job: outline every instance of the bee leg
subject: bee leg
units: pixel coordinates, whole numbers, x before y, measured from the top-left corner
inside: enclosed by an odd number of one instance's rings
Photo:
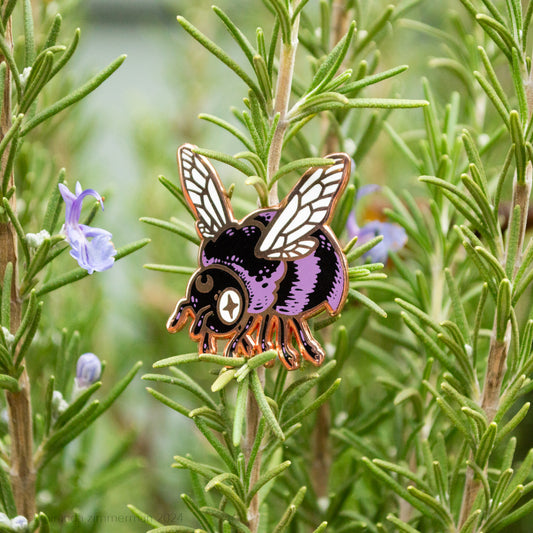
[[[300,351],[304,358],[316,365],[320,365],[324,359],[325,353],[321,346],[313,337],[306,322],[302,323],[295,318],[292,319],[294,332],[295,332]]]
[[[202,353],[207,353],[216,354],[217,350],[215,338],[208,333],[205,333],[203,340],[201,345]]]
[[[291,339],[291,333],[285,322],[280,319],[278,325],[279,341],[279,345],[282,355],[282,361],[288,370],[293,370],[299,368],[299,355],[290,343]]]
[[[205,327],[205,323],[207,319],[212,313],[208,306],[206,306],[200,310],[196,316],[192,326],[191,327],[191,333],[197,337],[200,336],[202,331]]]
[[[254,322],[255,318],[256,317],[250,316],[246,324],[243,329],[234,336],[230,342],[228,342],[224,351],[224,356],[231,357],[236,354],[239,343],[243,349],[246,355],[253,355],[253,346],[247,334]]]
[[[269,313],[261,317],[261,324],[257,339],[256,345],[257,353],[262,353],[274,349],[275,345],[273,341],[273,336],[277,321],[276,317],[272,317]],[[265,367],[269,368],[274,366],[275,360],[273,359],[265,364]]]
[[[245,356],[249,357],[253,356],[254,352],[254,346],[253,339],[248,335],[243,335],[239,340],[235,349],[237,353],[241,353]]]
[[[273,321],[271,321],[271,317],[268,313],[262,317],[261,327],[260,330],[259,337],[261,352],[265,352],[273,348],[272,337]]]
[[[194,312],[190,305],[190,303],[184,300],[180,300],[177,304],[175,310],[169,318],[166,325],[167,329],[170,333],[174,333],[182,328],[185,324],[190,316],[194,317]]]

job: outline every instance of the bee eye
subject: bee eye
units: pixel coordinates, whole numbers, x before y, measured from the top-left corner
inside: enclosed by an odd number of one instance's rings
[[[232,288],[226,288],[220,295],[218,299],[217,306],[218,314],[223,323],[228,324],[234,324],[240,316],[242,308],[242,298],[238,291]]]
[[[209,293],[213,289],[214,283],[212,276],[204,273],[198,276],[195,283],[197,290],[202,293]]]

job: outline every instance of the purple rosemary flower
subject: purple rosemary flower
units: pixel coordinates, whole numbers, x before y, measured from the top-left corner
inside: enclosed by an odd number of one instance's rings
[[[358,236],[358,244],[363,244],[380,235],[383,235],[383,240],[363,255],[364,258],[372,262],[379,262],[385,264],[388,258],[388,253],[400,250],[407,243],[407,235],[404,228],[394,223],[385,222],[378,219],[371,220],[361,227],[358,226],[354,210],[350,215],[347,222],[346,227],[350,238]],[[380,189],[380,185],[370,184],[360,188],[357,194],[357,200]]]
[[[62,229],[71,248],[70,255],[77,260],[79,265],[91,274],[95,271],[103,271],[112,267],[116,251],[111,240],[111,233],[103,229],[95,228],[79,223],[83,199],[87,196],[92,196],[96,198],[103,208],[103,201],[100,195],[93,189],[82,190],[81,183],[77,182],[74,195],[64,184],[59,184],[60,191],[66,206],[65,223]]]
[[[95,382],[100,378],[102,367],[99,359],[94,353],[85,353],[80,356],[77,363],[75,383],[78,390],[85,389]]]

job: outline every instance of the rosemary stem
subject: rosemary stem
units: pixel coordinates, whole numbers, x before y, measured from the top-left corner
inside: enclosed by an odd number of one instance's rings
[[[496,318],[495,318],[489,350],[487,367],[481,400],[481,407],[485,412],[489,423],[493,420],[498,410],[501,396],[501,388],[507,368],[507,357],[511,340],[511,324],[508,322],[504,340],[498,340],[496,333]],[[525,183],[520,183],[515,179],[513,186],[513,192],[511,216],[514,216],[514,208],[520,206],[520,220],[518,242],[518,251],[513,276],[513,278],[521,264],[521,252],[523,248],[532,182],[533,168],[530,162],[526,169]],[[477,495],[481,487],[481,483],[475,479],[472,469],[467,469],[467,471],[459,522],[460,528],[468,518]],[[503,265],[509,252],[510,241],[508,237],[505,255],[501,258]]]
[[[271,120],[279,113],[279,119],[273,137],[269,152],[267,166],[267,183],[270,183],[275,174],[279,168],[284,137],[286,131],[288,126],[287,115],[291,93],[296,53],[298,45],[299,15],[292,25],[290,42],[286,43],[282,39],[281,46],[280,59],[275,97],[273,114]],[[270,188],[268,200],[270,205],[275,205],[279,203],[277,182],[274,182]],[[295,0],[293,7],[295,10],[299,2],[299,0]]]
[[[260,411],[251,388],[248,392],[246,419],[245,454],[248,463],[250,456],[255,440],[258,429],[260,418]],[[259,513],[259,495],[257,492],[250,502],[248,510],[248,527],[252,533],[257,533],[259,525],[260,514]],[[251,470],[249,487],[253,487],[260,478],[262,451],[262,446],[260,445]],[[263,387],[265,378],[265,367],[258,367],[257,372]]]
[[[10,473],[17,512],[29,520],[33,519],[36,511],[35,496],[35,487],[36,477],[33,459],[33,431],[30,386],[31,385],[25,367],[19,379],[20,391],[16,392],[6,392],[9,418],[9,430],[11,443],[10,466]],[[18,277],[17,233],[9,220],[1,220],[0,225],[0,279],[3,279],[4,273],[8,263],[12,263],[13,269],[11,292],[11,317],[10,330],[13,334],[20,327],[22,311],[22,302],[19,294]],[[6,68],[3,102],[0,119],[0,137],[3,138],[11,125],[11,71]],[[14,174],[7,169],[7,160],[10,149],[5,149],[0,164],[2,178],[6,172],[10,172],[8,183],[8,189],[14,187]],[[11,21],[9,19],[6,30],[6,39],[13,48]],[[12,209],[16,212],[16,196],[14,193],[10,199]],[[0,62],[6,59],[0,56]]]
[[[291,30],[291,38],[289,43],[281,41],[281,52],[276,90],[274,97],[274,107],[271,120],[279,113],[279,118],[270,147],[267,164],[267,183],[271,182],[280,165],[284,136],[288,126],[287,115],[290,100],[296,53],[298,43],[299,15],[293,23]],[[245,450],[247,462],[255,439],[260,418],[260,411],[253,393],[249,390],[247,403],[246,422]],[[259,525],[259,494],[255,494],[250,503],[248,510],[248,527],[252,533],[257,533]],[[251,469],[250,486],[254,485],[260,477],[261,465],[261,446]],[[270,187],[268,201],[270,205],[275,205],[279,203],[277,181]],[[260,367],[257,371],[263,386],[265,380],[264,367]],[[297,6],[300,0],[295,0],[292,6],[293,11]]]

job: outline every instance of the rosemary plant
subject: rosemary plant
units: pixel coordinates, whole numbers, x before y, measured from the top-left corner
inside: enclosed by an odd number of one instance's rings
[[[139,368],[138,363],[99,401],[92,397],[100,387],[101,361],[93,354],[80,354],[78,333],[64,330],[60,344],[52,352],[52,360],[42,366],[39,354],[47,344],[38,334],[45,316],[58,316],[48,304],[49,294],[92,273],[110,268],[113,262],[148,244],[146,239],[115,250],[107,231],[89,226],[104,200],[92,189],[83,190],[70,179],[70,191],[66,183],[66,170],[55,169],[52,154],[39,147],[44,140],[50,142],[53,135],[47,125],[65,115],[65,110],[93,91],[121,65],[125,57],[120,57],[98,74],[70,92],[64,92],[69,85],[64,69],[75,52],[80,39],[79,28],[69,38],[62,35],[62,17],[43,6],[37,10],[29,0],[4,0],[0,4],[0,185],[2,197],[0,212],[0,387],[4,390],[7,409],[7,431],[2,429],[0,452],[1,531],[29,530],[50,531],[66,511],[72,513],[82,493],[73,484],[67,489],[58,486],[66,447],[108,409],[131,381]],[[81,267],[73,268],[59,258],[68,250]],[[97,199],[89,211],[82,213],[82,200],[89,195]],[[62,211],[65,203],[65,222],[62,229],[59,221]],[[113,475],[112,466],[101,471]],[[79,515],[72,527],[79,529]],[[55,331],[63,329],[63,324],[55,324]],[[38,491],[42,497],[39,506],[36,498]],[[54,87],[62,79],[59,91]]]
[[[394,143],[411,163],[427,188],[427,209],[421,209],[409,194],[387,193],[393,207],[389,215],[406,229],[414,255],[408,263],[392,255],[397,271],[393,283],[405,328],[393,331],[410,374],[408,380],[400,371],[387,385],[395,392],[394,405],[406,406],[397,419],[399,444],[393,454],[361,449],[363,464],[373,476],[398,495],[399,503],[393,514],[374,517],[375,522],[387,519],[400,531],[443,531],[476,532],[517,531],[515,523],[532,510],[530,478],[533,452],[528,452],[523,460],[515,455],[517,427],[528,412],[529,404],[524,397],[531,389],[531,303],[527,292],[531,279],[532,243],[526,236],[531,186],[531,98],[528,30],[533,12],[533,3],[503,2],[461,0],[462,13],[449,15],[454,30],[447,33],[421,21],[406,20],[405,25],[439,39],[445,36],[447,56],[430,60],[433,66],[446,68],[465,90],[463,98],[456,91],[441,105],[432,93],[430,81],[424,81],[425,95],[430,104],[425,110],[425,133],[418,143],[407,141],[407,133],[400,135],[389,125],[385,126]]]
[[[336,345],[321,368],[304,365],[300,371],[288,372],[282,365],[273,365],[278,353],[270,350],[250,358],[225,358],[220,355],[188,353],[163,359],[153,365],[158,369],[168,369],[168,373],[144,375],[144,380],[173,385],[192,394],[197,404],[190,408],[152,386],[147,389],[159,402],[192,419],[216,454],[211,462],[201,462],[190,456],[176,456],[174,466],[190,472],[194,495],[181,494],[198,526],[164,525],[136,507],[129,508],[154,531],[251,532],[312,531],[339,530],[352,522],[339,512],[348,502],[352,487],[353,467],[334,498],[328,490],[332,461],[343,454],[342,446],[333,452],[335,433],[330,430],[339,414],[330,401],[336,397],[343,412],[339,388],[350,351],[371,311],[385,317],[387,313],[363,292],[370,286],[383,288],[382,263],[361,263],[361,258],[382,240],[380,235],[357,247],[354,237],[345,248],[349,263],[350,291],[344,315],[333,330],[331,317],[317,316],[313,321],[313,333],[325,343],[334,338]],[[230,166],[247,176],[245,183],[256,188],[258,206],[277,206],[291,176],[312,166],[328,164],[325,154],[348,149],[345,138],[358,139],[349,153],[358,163],[371,145],[385,119],[393,109],[425,107],[426,101],[361,96],[363,89],[406,71],[406,65],[380,71],[376,44],[412,3],[368,12],[341,2],[321,2],[319,21],[307,11],[307,2],[274,0],[264,2],[272,19],[269,31],[259,27],[251,40],[220,7],[212,9],[240,49],[245,68],[184,17],[178,16],[179,25],[243,81],[247,91],[243,110],[232,109],[234,124],[212,114],[199,116],[237,138],[244,150],[234,155],[198,148],[197,153]],[[191,220],[146,218],[141,220],[196,244],[200,244]],[[353,208],[358,182],[355,172],[338,208],[332,226],[340,236]],[[312,56],[309,78],[296,75],[299,46]],[[189,266],[149,264],[149,269],[178,274],[192,274]],[[172,181],[161,176],[160,182],[187,209],[182,190]],[[193,379],[195,365],[207,373],[218,366],[214,383]],[[235,204],[251,211],[255,206],[239,199],[239,190],[233,186],[229,189]],[[365,130],[359,129],[363,110],[375,110],[367,119]],[[358,29],[351,16],[359,16]],[[309,141],[314,136],[319,139],[315,146]]]
[[[533,454],[525,430],[533,381],[533,321],[530,286],[533,279],[533,240],[529,234],[533,169],[532,0],[400,0],[389,4],[381,0],[265,0],[257,9],[255,34],[239,21],[240,13],[213,6],[209,21],[226,31],[227,41],[212,40],[207,14],[197,23],[179,15],[177,29],[199,49],[206,49],[242,86],[241,98],[215,114],[200,114],[202,128],[217,132],[208,147],[195,150],[212,162],[224,180],[238,219],[261,207],[277,207],[305,169],[330,163],[327,154],[344,151],[354,160],[350,180],[330,225],[342,243],[349,265],[349,295],[341,316],[316,315],[308,323],[327,354],[319,368],[307,362],[288,372],[272,349],[248,358],[201,353],[181,335],[176,353],[153,363],[155,371],[142,377],[151,396],[183,417],[175,422],[195,432],[205,445],[191,450],[178,440],[173,464],[185,487],[173,524],[143,501],[130,506],[131,518],[141,529],[159,532],[233,533],[330,532],[484,533],[527,531],[533,504]],[[61,17],[46,2],[0,1],[0,383],[5,392],[6,418],[0,417],[0,531],[96,531],[99,523],[85,521],[79,509],[88,497],[112,486],[139,465],[123,458],[134,437],[122,441],[95,470],[90,463],[88,428],[116,400],[138,372],[139,362],[99,400],[95,398],[105,366],[95,354],[82,352],[83,338],[51,310],[69,284],[113,267],[115,261],[146,245],[147,239],[115,249],[109,232],[92,224],[104,201],[96,190],[84,188],[57,166],[50,150],[56,129],[67,124],[70,108],[105,81],[122,64],[123,56],[73,91],[64,71],[79,43],[79,30],[68,41]],[[177,179],[158,178],[175,203],[169,220],[143,217],[147,230],[165,230],[169,252],[177,248],[178,264],[148,264],[147,269],[166,273],[177,293],[194,270],[199,242],[193,216]],[[427,48],[440,53],[423,64],[424,78],[390,58],[416,64]],[[420,39],[425,46],[395,54],[402,39]],[[222,136],[241,146],[237,153],[224,153]],[[192,135],[174,142],[203,144]],[[57,344],[45,332],[62,330]],[[165,439],[162,429],[146,438]],[[100,222],[105,228],[110,204]],[[83,433],[76,446],[65,447]],[[379,168],[379,180],[369,177]]]

